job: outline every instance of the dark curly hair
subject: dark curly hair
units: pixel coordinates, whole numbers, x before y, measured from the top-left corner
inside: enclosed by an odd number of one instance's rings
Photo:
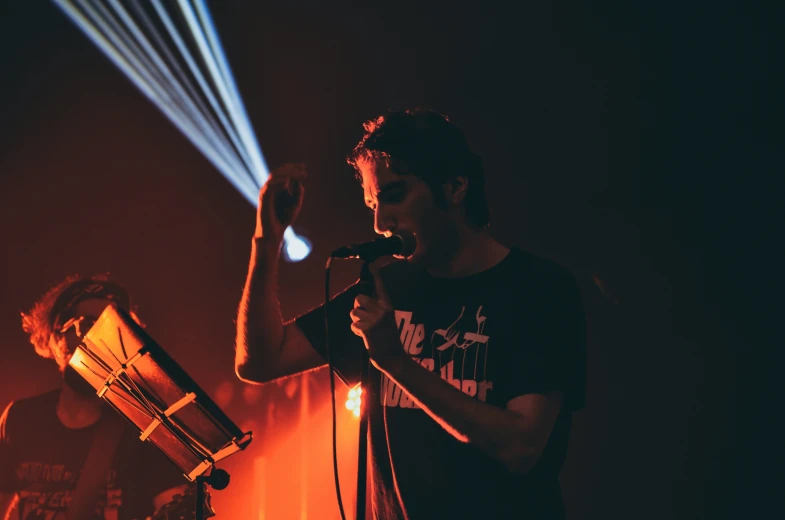
[[[484,185],[484,172],[481,159],[470,148],[462,130],[449,120],[447,116],[431,110],[418,109],[392,111],[364,123],[365,134],[347,158],[347,162],[354,167],[358,179],[362,182],[360,163],[370,160],[385,159],[390,170],[397,175],[411,174],[423,180],[429,187],[438,206],[444,210],[448,205],[442,189],[443,184],[459,176],[465,176],[468,180],[468,189],[465,201],[466,215],[476,226],[485,227],[489,224],[490,216]]]
[[[121,294],[127,302],[127,310],[138,323],[139,321],[122,287],[110,281],[108,275],[100,274],[85,276],[75,274],[67,277],[52,287],[37,300],[29,311],[21,313],[23,331],[29,335],[30,342],[34,347],[37,354],[45,358],[53,358],[52,348],[57,348],[63,337],[58,329],[60,325],[60,315],[70,305],[88,293],[95,293],[97,297],[103,297],[95,292],[95,287],[108,287],[112,292]]]

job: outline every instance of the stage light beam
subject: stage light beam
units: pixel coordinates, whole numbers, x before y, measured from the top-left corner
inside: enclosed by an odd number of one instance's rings
[[[194,145],[252,205],[257,206],[259,190],[269,176],[269,171],[246,111],[205,0],[178,0],[165,5],[159,0],[149,2],[110,0],[52,0],[69,18]],[[298,236],[290,226],[284,233],[284,258],[295,263],[307,257],[312,248],[306,237]],[[178,20],[185,20],[185,26],[178,29],[168,10],[180,9]],[[171,42],[171,45],[153,21],[154,14]]]

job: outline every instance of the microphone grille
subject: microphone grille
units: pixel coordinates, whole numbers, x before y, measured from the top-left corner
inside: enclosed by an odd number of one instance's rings
[[[405,231],[397,232],[392,235],[396,237],[401,241],[401,247],[400,252],[397,254],[404,257],[411,255],[414,251],[416,247],[416,240],[413,234]]]

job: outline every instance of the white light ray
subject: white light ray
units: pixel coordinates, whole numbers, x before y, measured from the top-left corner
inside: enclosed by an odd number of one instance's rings
[[[259,190],[270,174],[246,111],[205,0],[181,0],[163,5],[160,0],[52,0],[71,20],[197,148],[252,205],[257,206]],[[289,227],[284,232],[284,257],[290,261],[301,261],[311,252],[309,240],[299,236]],[[168,10],[178,9],[185,24],[179,31]],[[150,5],[165,31],[161,31],[150,15]],[[164,32],[171,40],[173,47],[166,39]]]

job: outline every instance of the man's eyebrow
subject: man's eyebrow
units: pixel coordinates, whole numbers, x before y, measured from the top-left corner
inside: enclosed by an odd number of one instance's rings
[[[396,189],[401,189],[406,187],[406,182],[403,180],[397,180],[399,181],[394,181],[387,184],[382,187],[376,194],[377,198],[381,195],[383,195],[388,192],[398,190]]]
[[[400,189],[404,189],[406,186],[406,182],[403,180],[397,180],[389,183],[381,187],[375,195],[377,199],[381,196],[383,196],[388,193]],[[373,205],[373,200],[367,197],[365,199],[365,204],[370,207]]]

